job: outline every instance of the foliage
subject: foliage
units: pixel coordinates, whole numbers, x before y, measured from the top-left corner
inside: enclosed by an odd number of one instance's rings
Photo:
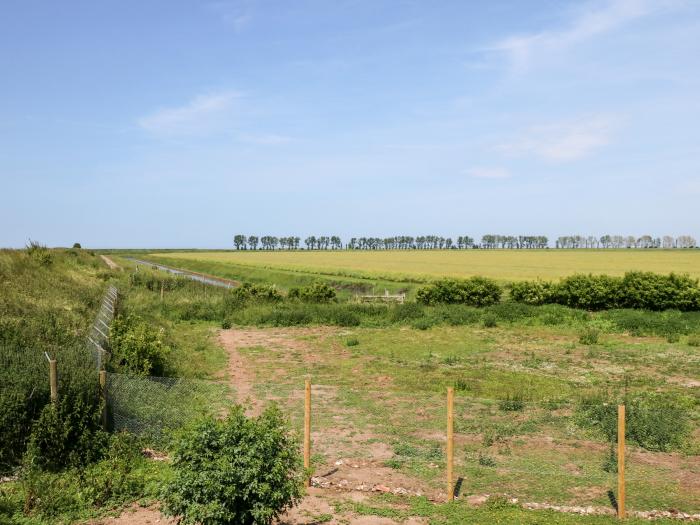
[[[295,298],[307,302],[321,303],[334,301],[336,297],[336,293],[335,289],[326,283],[320,281],[316,281],[310,285],[301,288],[295,287],[290,289],[288,295],[289,298]]]
[[[419,302],[426,305],[449,304],[461,304],[481,307],[499,303],[502,291],[500,287],[494,280],[481,277],[473,277],[462,281],[447,279],[439,280],[418,290],[416,297]]]
[[[263,284],[255,284],[247,282],[242,285],[231,290],[225,299],[225,307],[227,310],[237,308],[248,303],[273,303],[281,301],[284,298],[275,285]]]
[[[9,488],[5,497],[0,487],[0,523],[5,523],[2,518],[7,517],[10,523],[64,523],[78,521],[130,502],[137,498],[152,495],[156,477],[160,474],[153,462],[149,465],[141,453],[139,443],[132,437],[124,434],[110,435],[102,459],[81,469],[73,469],[58,473],[48,472],[33,468],[26,468],[21,471],[19,481]]]
[[[558,283],[539,281],[512,283],[510,292],[511,298],[515,301],[533,305],[552,303],[590,310],[604,310],[618,308],[641,309],[659,311],[674,309],[685,311],[700,310],[700,288],[697,280],[685,275],[674,274],[664,275],[648,272],[628,272],[622,277],[614,277],[606,275],[577,274],[566,277]]]
[[[487,328],[493,328],[497,326],[498,325],[498,321],[496,316],[492,313],[489,313],[483,317],[483,326]]]
[[[134,314],[120,314],[112,322],[109,337],[109,344],[111,351],[109,365],[112,370],[142,375],[164,375],[165,359],[169,350],[163,339],[163,330],[155,328],[140,317]]]
[[[354,346],[358,346],[360,344],[359,339],[355,337],[351,337],[346,340],[346,346],[350,347]]]
[[[241,406],[234,407],[224,421],[210,419],[202,422],[181,437],[176,447],[173,463],[174,476],[161,492],[166,515],[176,516],[185,524],[205,523],[216,524],[269,524],[282,512],[297,502],[303,494],[302,483],[304,475],[296,437],[292,435],[278,408],[269,406],[259,417],[247,418]]]
[[[622,402],[626,408],[626,437],[647,450],[667,452],[681,447],[689,435],[691,406],[688,400],[673,394],[649,392],[630,394]],[[617,441],[617,403],[598,395],[597,397],[583,399],[577,408],[576,419],[581,426],[597,429],[609,442]]]
[[[579,343],[585,345],[593,345],[598,344],[600,333],[598,329],[592,326],[586,326],[582,331],[579,336]]]
[[[522,394],[517,393],[513,395],[508,395],[504,398],[499,401],[498,406],[501,411],[508,412],[518,412],[524,410],[525,406],[525,402],[524,398]]]
[[[513,301],[530,305],[542,305],[554,302],[556,284],[538,279],[533,281],[524,281],[514,282],[510,284],[510,297]]]

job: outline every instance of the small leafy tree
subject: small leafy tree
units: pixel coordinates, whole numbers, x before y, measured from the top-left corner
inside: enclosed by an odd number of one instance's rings
[[[242,407],[236,405],[224,421],[209,419],[200,423],[184,435],[176,445],[173,463],[174,475],[162,490],[163,510],[166,515],[179,517],[181,524],[234,525],[267,525],[288,508],[296,504],[303,495],[302,483],[304,475],[297,437],[291,433],[289,424],[274,404],[257,417],[247,418]]]
[[[335,289],[326,283],[317,281],[307,286],[300,288],[291,288],[288,293],[288,298],[295,298],[307,302],[321,303],[334,301],[336,297],[336,293]]]
[[[164,375],[165,357],[169,350],[164,341],[163,330],[155,328],[136,315],[130,314],[117,316],[111,325],[109,341],[112,354],[109,365],[114,369],[142,375]]]

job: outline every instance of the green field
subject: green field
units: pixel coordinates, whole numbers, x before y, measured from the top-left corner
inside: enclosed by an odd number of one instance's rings
[[[311,274],[392,281],[421,282],[441,277],[467,277],[477,275],[490,277],[503,281],[531,279],[558,279],[574,273],[588,273],[618,275],[634,270],[664,273],[675,272],[700,277],[700,250],[483,250],[395,251],[328,251],[266,252],[262,251],[210,252],[171,252],[150,254],[161,260],[194,261],[202,271],[216,266],[227,265],[290,271]]]

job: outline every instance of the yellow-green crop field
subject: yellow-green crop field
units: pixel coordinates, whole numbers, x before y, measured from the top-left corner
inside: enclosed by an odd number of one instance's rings
[[[477,275],[491,277],[502,281],[532,279],[558,279],[576,273],[588,273],[618,275],[634,270],[664,273],[675,272],[700,277],[700,250],[479,250],[405,251],[289,251],[269,252],[262,251],[210,252],[172,252],[151,254],[163,258],[236,265],[328,275],[400,281],[424,281],[442,277],[462,278]]]

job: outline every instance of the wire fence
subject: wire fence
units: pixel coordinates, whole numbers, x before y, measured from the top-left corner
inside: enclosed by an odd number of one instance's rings
[[[107,353],[106,348],[109,337],[110,326],[115,314],[116,305],[118,298],[118,290],[114,285],[110,285],[104,295],[97,315],[91,327],[87,337],[88,347],[91,351],[95,366],[98,371],[104,368],[104,363]]]
[[[225,384],[210,381],[167,377],[136,376],[112,373],[107,373],[106,392],[110,425],[114,431],[127,431],[140,436],[155,445],[164,445],[172,433],[182,429],[203,416],[223,416],[233,399],[231,389]]]
[[[527,502],[598,509],[602,513],[613,513],[617,504],[618,484],[617,437],[605,438],[597,428],[583,425],[580,412],[586,407],[612,413],[616,424],[617,406],[593,402],[587,407],[580,401],[529,402],[473,398],[458,391],[454,401],[454,430],[453,489],[457,498],[469,498],[500,494]],[[386,388],[356,388],[346,385],[314,385],[312,389],[311,418],[312,460],[315,484],[322,487],[427,495],[439,501],[447,499],[447,412],[446,393],[436,391],[402,392]],[[683,448],[667,452],[648,450],[630,441],[625,449],[626,505],[631,512],[656,509],[700,513],[700,435],[696,426]],[[282,404],[298,433],[303,431],[304,414],[303,385],[301,381],[297,385],[265,384],[253,385],[253,396],[258,399],[257,411],[268,402]]]

